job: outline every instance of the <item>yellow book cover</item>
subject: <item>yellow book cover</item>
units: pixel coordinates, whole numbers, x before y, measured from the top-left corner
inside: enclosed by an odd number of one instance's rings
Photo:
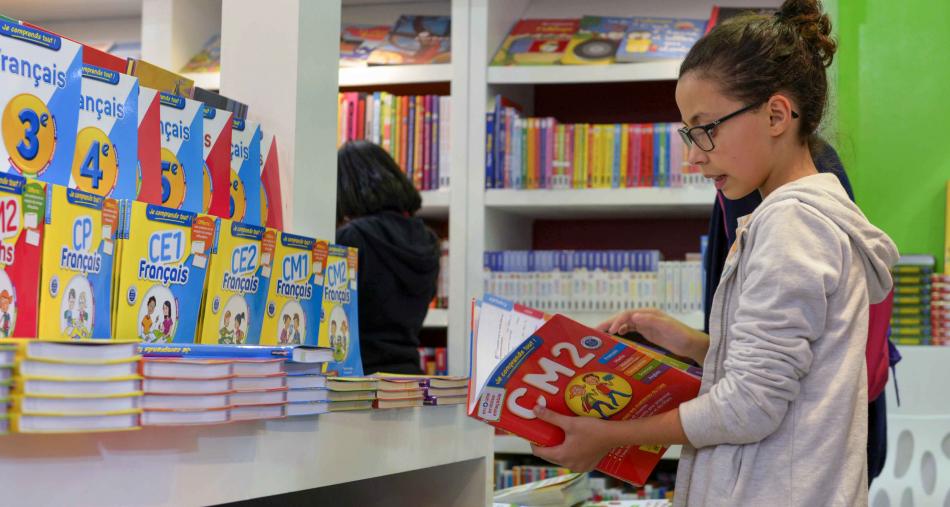
[[[48,317],[40,320],[38,336],[42,339],[65,339],[110,338],[112,329],[113,266],[119,209],[117,201],[74,189],[49,184],[47,188],[47,207],[39,304],[40,314]]]
[[[632,19],[619,17],[584,16],[581,20],[579,29],[573,36],[567,46],[561,59],[561,63],[571,65],[607,65],[615,62],[615,54],[631,23]]]
[[[605,125],[603,129],[604,137],[603,145],[604,151],[604,161],[603,165],[601,186],[604,188],[609,188],[612,186],[613,174],[613,168],[616,161],[614,159],[615,152],[614,148],[616,140],[614,125]]]
[[[194,343],[209,260],[209,252],[213,242],[217,219],[207,215],[133,201],[124,206],[123,229],[121,233],[124,243],[120,260],[118,301],[116,315],[116,337],[122,339],[136,338],[148,343]]]
[[[586,151],[586,147],[588,135],[588,124],[579,124],[575,126],[575,141],[574,164],[574,183],[573,188],[580,189],[586,187],[586,177],[588,168]]]
[[[593,136],[592,157],[593,161],[592,182],[591,188],[601,188],[603,156],[603,129],[601,125],[592,125]]]
[[[629,169],[629,134],[631,126],[630,124],[621,124],[620,154],[621,158],[620,163],[620,174],[619,187],[626,187],[627,177]]]
[[[278,231],[244,223],[221,219],[218,224],[211,256],[208,277],[208,288],[205,295],[198,342],[208,344],[259,344]]]
[[[173,94],[191,98],[193,95],[194,81],[183,76],[142,60],[130,58],[128,64],[126,73],[137,77],[141,86]]]
[[[322,315],[320,323],[318,346],[333,348],[333,361],[325,364],[324,372],[333,372],[344,377],[359,377],[363,375],[359,341],[358,312],[357,308],[358,296],[358,279],[357,275],[358,253],[357,249],[340,245],[331,244],[328,248],[323,291]]]
[[[266,308],[260,338],[260,345],[317,345],[320,326],[324,281],[328,252],[328,241],[281,232],[276,244],[273,262],[273,277],[269,285]]]

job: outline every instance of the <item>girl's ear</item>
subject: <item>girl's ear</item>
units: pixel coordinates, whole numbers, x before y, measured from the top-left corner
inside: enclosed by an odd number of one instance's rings
[[[781,94],[776,94],[771,97],[766,104],[769,112],[770,120],[770,132],[772,136],[777,137],[793,127],[793,105],[789,98]]]

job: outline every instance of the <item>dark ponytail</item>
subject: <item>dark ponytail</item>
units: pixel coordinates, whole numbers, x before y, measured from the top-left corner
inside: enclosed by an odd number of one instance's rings
[[[818,0],[786,0],[774,16],[755,14],[742,15],[718,25],[695,44],[680,67],[680,77],[692,72],[699,72],[722,84],[724,93],[748,104],[764,104],[774,93],[782,92],[790,95],[796,103],[800,121],[799,138],[815,147],[818,141],[816,133],[823,117],[827,101],[827,83],[826,68],[831,65],[837,46],[836,42],[830,37],[831,23]]]

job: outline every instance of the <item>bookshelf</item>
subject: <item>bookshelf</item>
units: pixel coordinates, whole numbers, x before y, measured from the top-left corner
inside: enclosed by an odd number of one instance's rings
[[[527,455],[532,454],[530,445],[528,441],[516,436],[510,435],[494,435],[494,443],[495,453],[506,454]],[[664,455],[662,459],[671,460],[678,460],[681,452],[681,446],[675,445],[670,447]]]
[[[679,59],[670,61],[607,65],[603,66],[535,66],[489,67],[487,74],[487,82],[494,85],[511,84],[591,83],[674,80],[678,77]]]
[[[431,83],[438,82],[451,82],[453,73],[451,64],[435,64],[431,65],[415,65],[381,66],[339,68],[339,83],[341,87],[370,86],[400,84]]]
[[[534,218],[577,218],[661,217],[674,217],[681,216],[702,217],[708,215],[715,197],[714,189],[704,188],[642,188],[608,189],[546,190],[518,190],[500,189],[486,190],[484,202],[487,209]]]
[[[430,329],[443,329],[448,327],[448,310],[439,308],[430,308],[423,323],[423,328]]]
[[[446,220],[449,218],[450,198],[450,190],[441,189],[439,190],[424,191],[420,192],[422,199],[422,206],[417,215],[425,219],[435,219]]]

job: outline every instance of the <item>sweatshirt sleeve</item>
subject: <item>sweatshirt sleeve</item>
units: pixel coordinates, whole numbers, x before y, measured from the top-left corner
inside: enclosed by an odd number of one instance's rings
[[[813,359],[811,343],[824,333],[829,297],[837,289],[849,243],[843,231],[815,210],[793,199],[774,204],[758,218],[755,231],[750,230],[745,275],[741,285],[734,320],[728,330],[728,345],[723,365],[723,374],[707,393],[680,405],[680,415],[685,434],[692,445],[697,448],[720,444],[744,444],[760,441],[776,431],[784,418],[790,402],[798,396],[801,378],[809,372]]]

